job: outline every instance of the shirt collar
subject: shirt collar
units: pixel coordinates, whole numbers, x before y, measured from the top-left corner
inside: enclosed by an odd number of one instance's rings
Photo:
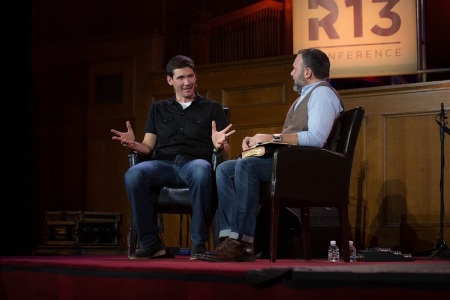
[[[302,98],[306,96],[314,87],[320,83],[324,82],[323,81],[319,81],[315,83],[313,83],[303,87],[301,91],[300,98]]]
[[[194,100],[193,100],[191,105],[200,101],[201,96],[200,95],[198,92],[195,92],[195,96]],[[176,96],[173,96],[171,99],[171,105],[173,105],[177,102],[176,100]]]

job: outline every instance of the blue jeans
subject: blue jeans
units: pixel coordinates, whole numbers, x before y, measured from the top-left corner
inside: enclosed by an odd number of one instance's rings
[[[126,189],[131,206],[134,219],[137,225],[137,234],[142,247],[149,247],[159,240],[159,235],[154,206],[157,200],[152,192],[163,186],[170,185],[184,185],[189,187],[191,205],[193,210],[191,225],[191,241],[195,244],[205,244],[209,239],[209,234],[208,221],[210,217],[212,198],[212,171],[211,164],[207,161],[203,159],[198,159],[187,161],[181,156],[177,156],[174,161],[158,160],[143,161],[128,169],[124,176]]]
[[[243,159],[229,160],[222,163],[217,167],[216,174],[218,197],[219,231],[219,237],[229,237],[252,243],[254,242],[254,236],[256,225],[256,218],[259,206],[260,190],[261,184],[269,182],[271,175],[271,158],[262,158],[248,157]]]

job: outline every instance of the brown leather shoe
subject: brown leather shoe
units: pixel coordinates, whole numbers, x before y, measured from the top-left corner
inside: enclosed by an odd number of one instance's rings
[[[253,244],[230,238],[227,238],[217,246],[215,250],[211,252],[207,252],[195,256],[197,259],[202,260],[214,262],[251,262],[255,261],[254,248]]]

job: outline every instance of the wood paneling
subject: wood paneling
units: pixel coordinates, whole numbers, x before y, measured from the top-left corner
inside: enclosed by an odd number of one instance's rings
[[[440,210],[440,179],[441,165],[440,128],[434,120],[440,109],[441,101],[449,108],[450,81],[441,81],[374,88],[340,91],[347,107],[358,105],[364,106],[366,110],[365,126],[360,136],[362,151],[355,156],[357,162],[364,162],[365,174],[361,190],[365,190],[354,204],[357,214],[351,216],[357,235],[354,239],[359,240],[361,246],[369,247],[376,246],[398,248],[404,251],[421,251],[434,248],[439,234]],[[448,235],[449,216],[444,217],[444,240]],[[450,152],[450,144],[447,138],[444,145],[444,154],[448,156]],[[443,171],[448,186],[449,168],[448,163]],[[447,192],[443,201],[448,204],[450,197]]]
[[[441,81],[339,91],[346,107],[364,106],[366,114],[360,134],[356,151],[352,179],[350,213],[353,237],[359,249],[376,246],[396,248],[405,251],[421,251],[434,248],[435,240],[438,236],[440,205],[440,149],[439,128],[434,119],[440,108],[440,103],[447,100],[446,107],[450,107],[450,81]],[[296,95],[292,90],[291,67],[293,56],[288,56],[271,60],[256,60],[235,64],[210,65],[198,69],[198,78],[202,91],[217,101],[231,108],[231,121],[238,132],[230,138],[232,157],[239,155],[242,138],[248,135],[265,132],[279,132],[290,104],[295,100]],[[151,93],[162,94],[154,83],[164,75],[155,73],[150,76],[150,84],[156,88]],[[445,152],[450,155],[449,137],[445,142]],[[447,229],[450,219],[445,217],[445,235],[450,234]],[[446,179],[450,177],[448,163],[444,171]],[[450,196],[447,192],[445,202],[450,203]]]
[[[366,111],[356,150],[352,178],[350,209],[350,220],[354,240],[358,249],[375,246],[396,248],[406,252],[421,251],[434,248],[438,237],[440,205],[440,150],[439,127],[434,120],[442,102],[450,108],[450,81],[441,81],[339,91],[346,108],[362,106]],[[280,132],[287,110],[297,95],[292,89],[291,69],[294,56],[288,56],[271,59],[253,60],[244,62],[201,66],[197,70],[199,92],[231,109],[231,122],[237,131],[230,140],[232,158],[239,154],[243,137],[261,133]],[[129,206],[123,186],[123,174],[127,167],[126,153],[112,144],[105,134],[105,139],[91,134],[88,149],[89,161],[92,165],[88,169],[88,202],[91,209],[120,210],[125,215],[121,229],[123,247],[129,224]],[[164,72],[154,72],[136,77],[136,90],[140,91],[135,98],[132,117],[136,136],[139,141],[143,135],[142,131],[148,109],[153,102],[171,96],[173,91],[166,81]],[[179,246],[180,221],[178,216],[165,216],[165,231],[163,235],[167,246]],[[113,118],[101,126],[106,133],[111,126],[124,129],[124,117]],[[182,224],[183,242],[188,241],[187,232],[188,218]],[[450,155],[450,136],[445,139],[445,154]],[[448,214],[445,218],[445,238],[449,238],[448,226],[450,222]],[[448,162],[444,171],[446,181],[450,180]],[[450,203],[450,193],[445,194],[445,204]]]
[[[127,156],[128,152],[118,142],[111,139],[112,135],[111,129],[126,131],[125,121],[130,121],[135,132],[136,140],[141,141],[143,137],[143,129],[147,111],[150,106],[151,100],[149,93],[147,77],[148,73],[153,67],[154,55],[151,50],[154,41],[158,39],[158,35],[154,37],[142,37],[126,40],[109,40],[99,41],[90,44],[89,51],[88,103],[87,108],[86,131],[85,167],[86,205],[82,209],[97,211],[118,212],[122,214],[122,222],[120,226],[120,243],[122,248],[126,249],[128,232],[131,218],[130,207],[125,189],[123,176],[129,166]],[[119,73],[124,74],[123,102],[117,103],[96,103],[94,98],[95,94],[95,76]]]

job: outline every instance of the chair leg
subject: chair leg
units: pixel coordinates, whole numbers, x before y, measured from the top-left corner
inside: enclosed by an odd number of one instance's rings
[[[275,199],[271,199],[271,207],[270,228],[270,262],[274,263],[275,261],[276,263],[277,249],[278,230],[279,216],[279,211],[280,209],[279,204]]]
[[[349,244],[349,229],[348,210],[348,206],[346,205],[339,207],[339,209],[340,223],[342,240],[343,258],[344,262],[348,262],[350,261]]]
[[[311,259],[310,246],[310,209],[308,208],[302,208],[301,211],[301,220],[302,224],[301,225],[302,229],[301,231],[303,238],[303,246],[304,258],[305,260],[309,260]]]
[[[136,251],[137,239],[137,228],[135,220],[131,213],[131,223],[128,240],[128,256],[131,256]]]
[[[219,237],[219,229],[218,218],[218,214],[216,210],[213,216],[211,224],[212,231],[213,245],[215,249],[220,242]]]

